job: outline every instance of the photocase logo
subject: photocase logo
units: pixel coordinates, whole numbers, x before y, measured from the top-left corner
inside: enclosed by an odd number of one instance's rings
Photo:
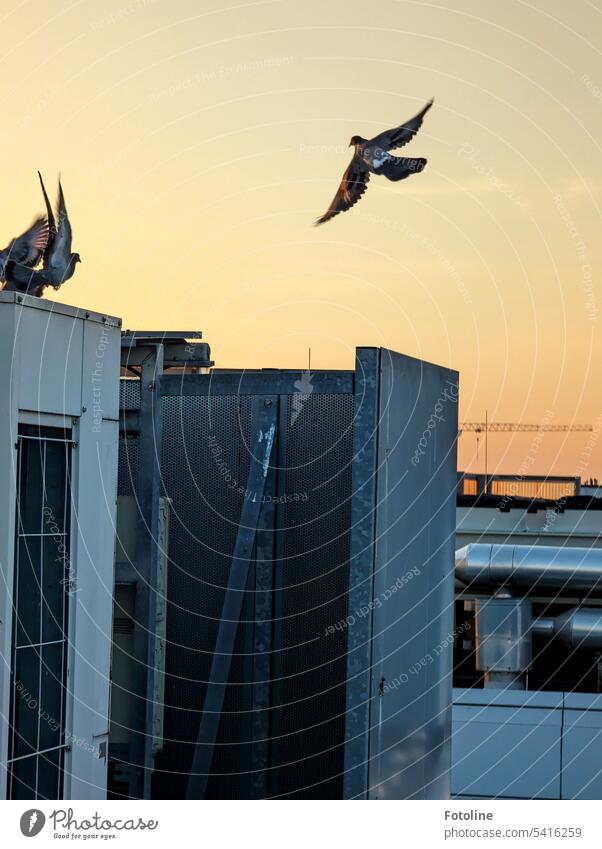
[[[32,837],[38,835],[44,827],[46,819],[45,815],[40,809],[30,809],[23,813],[20,820],[20,828],[23,835],[27,837]]]

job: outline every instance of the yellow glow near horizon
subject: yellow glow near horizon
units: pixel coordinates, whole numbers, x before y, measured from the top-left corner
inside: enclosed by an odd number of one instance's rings
[[[51,187],[60,169],[82,263],[59,299],[124,317],[125,326],[143,329],[202,329],[218,365],[228,367],[305,367],[310,346],[313,368],[352,367],[355,345],[381,345],[456,368],[461,372],[461,418],[520,421],[599,422],[602,414],[599,263],[602,120],[602,72],[599,61],[602,9],[587,2],[460,0],[452,5],[390,0],[371,6],[352,0],[264,0],[224,4],[183,0],[113,0],[103,3],[50,1],[3,7],[2,233],[5,245],[42,207],[35,170],[40,169]],[[346,145],[354,133],[369,136],[411,117],[433,95],[436,103],[407,153],[429,158],[425,172],[396,185],[374,177],[364,198],[349,212],[314,230],[312,223],[328,206],[351,154]],[[585,476],[602,474],[602,442],[580,435],[546,437],[528,472],[573,474],[587,452]],[[530,453],[531,435],[490,437],[490,470],[516,472]],[[460,467],[480,471],[484,458],[472,434],[461,439]]]

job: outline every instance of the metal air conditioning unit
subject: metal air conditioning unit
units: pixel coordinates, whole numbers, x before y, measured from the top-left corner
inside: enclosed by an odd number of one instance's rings
[[[444,798],[449,794],[457,414],[457,372],[383,349],[358,348],[354,371],[230,370],[191,374],[179,367],[186,353],[193,364],[208,364],[209,351],[187,341],[191,334],[126,333],[123,363],[134,377],[122,379],[119,493],[139,503],[137,522],[152,530],[137,535],[136,569],[148,598],[134,624],[134,699],[129,742],[132,795],[147,798]],[[153,758],[151,709],[156,668],[147,662],[161,594],[157,552],[148,543],[159,533],[154,508],[161,493],[171,500],[167,585],[164,746]]]
[[[115,507],[117,469],[120,321],[114,318],[15,293],[0,293],[0,390],[4,404],[0,424],[0,640],[0,797],[15,799],[103,799],[106,794]]]

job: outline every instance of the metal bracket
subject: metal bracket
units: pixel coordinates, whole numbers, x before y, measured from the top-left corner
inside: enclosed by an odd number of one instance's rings
[[[140,378],[139,443],[140,460],[137,485],[137,501],[136,588],[134,612],[134,640],[132,714],[133,720],[131,753],[132,771],[132,790],[135,798],[150,798],[153,767],[152,736],[155,663],[154,659],[159,515],[161,488],[160,451],[162,430],[162,415],[160,381],[163,370],[163,346],[159,345],[148,350],[142,362],[142,370]],[[149,384],[153,384],[157,391],[148,391]]]

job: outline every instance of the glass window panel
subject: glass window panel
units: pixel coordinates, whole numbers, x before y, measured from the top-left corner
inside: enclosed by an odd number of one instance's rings
[[[64,532],[66,521],[65,499],[67,479],[67,469],[68,445],[60,442],[47,442],[46,447],[44,491],[44,524],[43,533],[49,533]]]
[[[58,427],[22,424],[19,424],[19,435],[33,437],[37,439],[57,439],[65,441],[71,439],[71,429]]]
[[[18,533],[42,533],[43,456],[44,443],[35,441],[21,440],[20,445],[20,475],[19,490],[20,494],[18,524]]]
[[[18,548],[17,555],[17,596],[15,600],[16,608],[16,646],[40,642],[41,590],[41,537],[23,537],[16,540]]]
[[[19,757],[29,754],[37,749],[38,733],[39,688],[40,672],[40,658],[39,651],[34,648],[16,649],[14,685],[14,740],[11,757]]]
[[[38,761],[38,786],[37,799],[43,799],[56,800],[60,798],[61,770],[63,752],[62,748],[54,751],[45,753],[40,755]]]
[[[36,770],[37,756],[32,756],[15,762],[12,766],[11,799],[36,799]]]
[[[39,749],[42,750],[60,745],[61,741],[62,701],[63,644],[59,643],[42,647],[42,662],[41,693],[39,714],[40,720],[40,730]]]
[[[68,558],[66,549],[68,541],[65,537],[59,535],[50,537],[44,537],[42,543],[43,562],[42,575],[42,590],[43,594],[42,613],[42,641],[47,642],[62,639],[64,635],[63,628],[63,610],[65,591],[65,563]]]
[[[19,445],[19,488],[18,503],[20,518],[17,528],[15,563],[13,651],[10,758],[17,758],[9,768],[11,798],[27,799],[40,798],[57,799],[61,797],[64,748],[59,748],[64,741],[64,709],[65,703],[67,598],[65,581],[69,560],[69,512],[71,508],[69,472],[71,446],[62,442],[45,441],[71,439],[69,430],[23,425],[19,430],[21,436],[35,437],[21,439]],[[41,749],[54,749],[44,755],[30,756]],[[38,790],[36,795],[36,766]]]

